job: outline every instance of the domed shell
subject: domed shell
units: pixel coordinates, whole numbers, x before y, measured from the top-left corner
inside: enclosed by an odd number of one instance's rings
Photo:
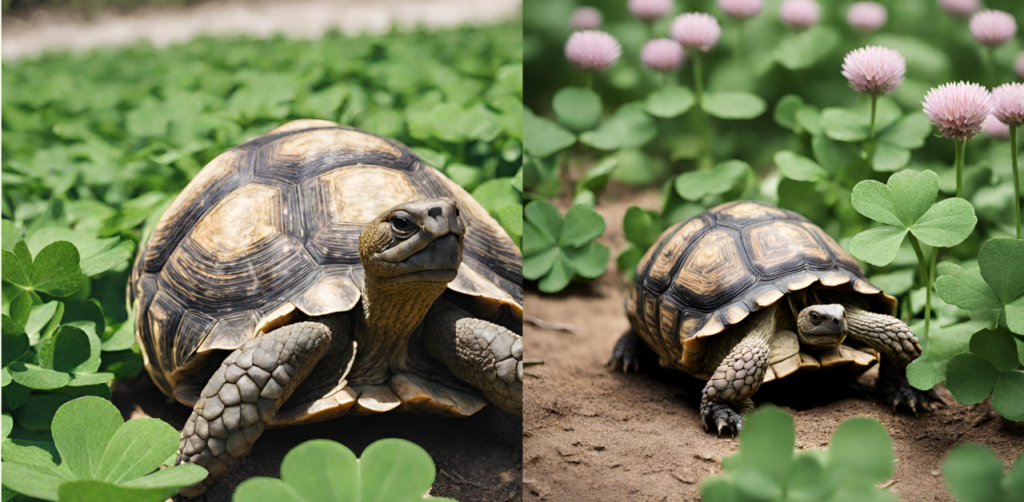
[[[455,198],[466,221],[465,251],[459,273],[448,289],[475,298],[490,310],[507,304],[514,315],[522,316],[521,253],[497,222],[466,191],[397,142],[322,120],[299,120],[288,123],[216,157],[190,182],[167,209],[137,256],[128,289],[128,301],[136,319],[136,337],[144,355],[145,366],[162,391],[169,394],[181,382],[202,369],[205,356],[214,350],[234,350],[258,333],[285,324],[298,314],[317,316],[351,310],[360,300],[364,274],[358,251],[358,236],[368,221],[397,204],[414,199],[444,197]]]
[[[891,314],[897,302],[869,282],[856,261],[820,228],[799,214],[762,203],[744,201],[724,204],[667,229],[645,255],[638,266],[636,278],[628,294],[627,312],[634,330],[660,355],[663,363],[699,376],[707,340],[745,319],[750,313],[773,304],[785,295],[818,285],[864,296],[875,312]],[[834,356],[870,366],[867,356],[875,357],[870,350],[860,353],[843,345],[842,353]],[[800,358],[790,361],[796,365]]]

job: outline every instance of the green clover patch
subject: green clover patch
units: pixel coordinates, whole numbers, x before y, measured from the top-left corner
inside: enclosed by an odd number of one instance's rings
[[[552,293],[563,290],[575,275],[590,279],[600,277],[607,267],[610,251],[607,246],[592,241],[604,233],[606,226],[604,218],[588,205],[578,204],[569,209],[564,218],[552,204],[541,201],[533,201],[524,209],[523,238],[523,277],[530,280],[538,280],[541,291]]]

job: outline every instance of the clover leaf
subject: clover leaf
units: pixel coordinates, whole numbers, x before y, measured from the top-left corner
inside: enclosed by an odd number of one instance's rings
[[[971,336],[987,326],[986,320],[971,320],[948,326],[934,325],[930,326],[929,336],[919,338],[923,351],[921,356],[910,363],[907,368],[906,373],[909,382],[918,389],[927,390],[946,380],[946,368],[949,360],[954,356],[967,350]],[[913,332],[919,333],[923,331],[923,322],[914,322],[910,327]]]
[[[238,485],[231,499],[240,502],[337,502],[386,501],[400,502],[426,499],[442,501],[454,499],[426,497],[436,475],[435,465],[428,453],[416,444],[403,439],[389,438],[370,443],[358,460],[350,449],[336,442],[328,440],[311,440],[298,445],[285,455],[280,468],[280,479],[260,477],[251,478]]]
[[[971,312],[972,317],[985,315],[1006,325],[1013,333],[1024,334],[1024,241],[1012,239],[991,239],[982,246],[978,256],[978,266],[965,269],[954,265],[949,267],[950,274],[939,277],[936,281],[936,290],[940,298],[949,303]]]
[[[939,247],[949,247],[957,245],[971,234],[977,221],[973,208],[968,201],[958,198],[951,198],[935,203],[939,181],[938,175],[931,171],[918,172],[905,170],[890,176],[887,185],[873,180],[862,181],[855,186],[851,198],[852,206],[863,215],[884,225],[861,232],[854,237],[850,249],[854,256],[873,265],[884,266],[891,263],[908,232],[926,245]]]
[[[703,110],[712,116],[722,119],[738,120],[755,118],[763,114],[767,110],[767,105],[763,99],[756,95],[742,92],[718,92],[716,93],[705,93],[702,98],[701,106]]]
[[[586,171],[577,182],[575,193],[575,200],[585,199],[591,201],[587,203],[592,206],[596,203],[597,194],[603,191],[618,165],[620,161],[615,157],[607,157]]]
[[[802,32],[789,35],[781,41],[774,51],[774,59],[784,67],[790,70],[798,70],[811,67],[821,59],[830,53],[840,40],[838,32],[833,28],[822,26],[815,26]]]
[[[635,206],[630,206],[627,210],[623,222],[623,227],[628,244],[617,257],[617,265],[619,270],[625,273],[628,280],[632,280],[637,272],[636,268],[645,253],[657,240],[663,229],[661,219],[657,213],[645,210]]]
[[[688,112],[696,102],[695,96],[689,88],[684,86],[667,86],[651,92],[644,101],[644,110],[649,114],[656,117],[665,119],[678,117]]]
[[[552,109],[558,121],[572,131],[581,132],[595,128],[602,117],[603,107],[601,97],[591,89],[572,87],[566,87],[559,90],[552,99]]]
[[[540,281],[538,285],[542,292],[553,293],[563,290],[575,275],[590,279],[600,277],[607,267],[610,251],[608,246],[592,241],[602,235],[606,228],[604,218],[588,205],[578,204],[569,209],[564,218],[552,204],[541,201],[533,201],[524,209],[523,238],[523,276],[527,279]]]
[[[993,408],[1001,415],[1014,421],[1024,421],[1024,373],[1021,369],[1018,346],[1012,334],[1003,328],[992,330],[983,330],[976,333],[970,339],[970,352],[963,352],[951,358],[946,366],[946,386],[959,402],[970,405],[979,403],[991,394]]]
[[[47,246],[58,241],[67,241],[73,244],[79,253],[82,274],[86,276],[94,276],[121,265],[132,258],[135,244],[129,240],[120,241],[119,237],[99,238],[93,232],[77,229],[70,229],[62,227],[44,227],[39,229],[32,231],[26,242],[30,251],[35,253]]]
[[[737,502],[747,500],[805,500],[828,501],[855,500],[898,500],[889,492],[874,487],[893,475],[893,444],[884,427],[874,419],[863,417],[854,418],[842,423],[832,436],[829,449],[794,452],[795,430],[793,419],[784,411],[771,406],[763,406],[746,417],[744,426],[739,435],[739,452],[723,460],[724,474],[706,478],[701,484],[701,498],[708,502]]]
[[[195,464],[187,464],[156,471],[163,461],[177,450],[179,434],[173,427],[157,419],[142,418],[125,422],[114,405],[104,398],[87,396],[69,401],[58,409],[53,419],[53,440],[60,459],[59,464],[45,456],[23,457],[10,461],[5,447],[2,482],[4,487],[22,494],[46,500],[67,500],[97,502],[107,500],[161,501],[175,494],[179,489],[202,481],[207,475],[206,470]]]
[[[19,241],[14,247],[13,251],[2,250],[2,274],[4,279],[12,284],[28,291],[36,291],[59,297],[69,296],[78,290],[82,283],[82,272],[80,267],[78,251],[72,243],[65,241],[54,242],[39,250],[34,259],[25,241]]]
[[[892,172],[907,165],[911,156],[911,150],[922,148],[932,129],[931,123],[922,112],[914,112],[904,115],[898,106],[890,99],[882,97],[877,100],[875,131],[876,135],[871,165],[875,171]],[[827,108],[822,112],[821,125],[828,137],[842,142],[862,142],[870,139],[870,109],[867,103],[854,108]]]
[[[728,160],[717,165],[710,170],[701,170],[684,173],[676,178],[674,184],[676,191],[683,199],[690,201],[701,201],[705,196],[725,194],[736,188],[753,174],[750,164],[739,160]]]
[[[551,120],[537,116],[528,108],[523,108],[523,145],[527,152],[537,157],[546,157],[551,155],[571,146],[576,143],[576,136]]]
[[[943,461],[942,472],[949,490],[959,502],[1017,501],[1024,489],[1024,453],[1018,457],[1009,472],[1003,474],[1003,463],[994,453],[991,447],[978,444],[968,443],[957,445]]]
[[[619,107],[616,112],[601,123],[596,130],[588,131],[581,134],[579,138],[580,142],[599,150],[608,151],[623,149],[640,148],[653,139],[657,133],[657,128],[655,122],[643,109],[643,104],[637,103],[631,103]]]

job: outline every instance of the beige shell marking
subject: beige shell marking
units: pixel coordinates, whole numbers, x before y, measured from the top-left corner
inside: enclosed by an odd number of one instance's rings
[[[321,181],[328,184],[331,197],[329,209],[334,222],[339,223],[352,222],[367,223],[385,211],[401,203],[420,198],[417,192],[403,173],[389,168],[362,165],[336,169],[320,177]]]
[[[742,260],[734,238],[729,234],[720,230],[713,230],[701,238],[686,258],[675,280],[676,285],[698,296],[711,297],[739,282],[751,278]]]
[[[408,412],[440,414],[456,417],[467,417],[477,412],[488,404],[485,400],[477,396],[434,383],[416,375],[410,374],[399,374],[391,377],[389,382],[391,390],[402,402],[399,410]]]
[[[762,204],[749,202],[740,202],[727,207],[721,208],[721,205],[710,210],[719,214],[728,216],[737,220],[753,220],[768,217],[782,218],[786,216],[784,212],[776,208],[769,207]]]
[[[701,218],[694,218],[679,228],[667,243],[661,248],[653,262],[647,280],[661,282],[667,285],[667,278],[679,257],[686,244],[694,234],[703,229],[706,225],[705,221]],[[656,249],[657,245],[651,247],[651,249]]]
[[[193,231],[192,238],[195,243],[217,259],[224,260],[231,260],[247,254],[259,243],[272,236],[284,233],[282,220],[283,208],[282,194],[279,189],[259,184],[249,184],[238,189],[220,201],[198,221]]]
[[[360,288],[351,276],[335,276],[333,277],[325,277],[305,291],[302,295],[292,300],[295,306],[308,316],[320,316],[336,312],[345,312],[351,310],[359,300],[361,296]]]
[[[282,139],[278,145],[277,154],[282,157],[299,158],[306,156],[311,152],[321,152],[336,149],[352,152],[366,153],[364,152],[385,153],[397,157],[401,157],[401,152],[388,142],[378,137],[356,131],[337,128],[336,124],[332,126],[313,126],[317,127],[334,127],[330,129],[318,129],[292,135]]]
[[[359,396],[355,404],[349,411],[354,415],[366,415],[386,412],[394,409],[398,407],[402,404],[401,400],[397,397],[388,385],[361,385],[353,387]]]
[[[460,266],[456,279],[449,283],[449,288],[453,290],[469,296],[474,296],[496,300],[502,304],[506,304],[512,307],[517,314],[522,315],[522,311],[523,307],[509,293],[492,283],[463,262]]]
[[[354,406],[358,395],[355,390],[347,385],[332,394],[317,400],[281,410],[267,427],[272,428],[319,422],[344,415]]]

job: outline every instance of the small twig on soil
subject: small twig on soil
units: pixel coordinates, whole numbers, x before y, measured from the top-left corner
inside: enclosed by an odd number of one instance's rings
[[[691,478],[685,477],[681,475],[675,471],[670,471],[673,477],[674,477],[681,482],[682,482],[686,484],[691,484],[695,483],[695,480]]]
[[[539,365],[544,364],[545,360],[538,358],[524,358],[523,361],[524,366],[537,365]]]
[[[532,316],[525,318],[525,321],[539,328],[548,330],[563,331],[576,335],[580,333],[581,329],[579,326],[572,324],[565,323],[549,322]]]
[[[895,479],[891,479],[887,481],[878,486],[878,489],[885,489],[893,485],[897,482]]]
[[[458,484],[469,484],[476,487],[485,488],[484,486],[473,482],[466,479],[457,473],[453,476],[442,469],[439,469],[440,472],[454,481]]]

